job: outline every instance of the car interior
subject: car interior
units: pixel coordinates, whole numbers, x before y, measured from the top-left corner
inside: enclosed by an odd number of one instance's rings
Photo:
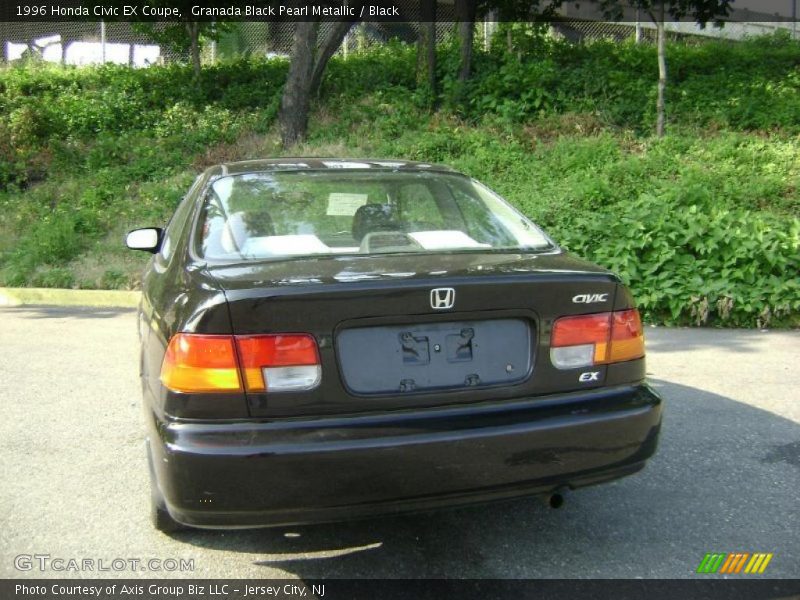
[[[410,252],[455,249],[490,248],[499,235],[513,243],[513,238],[502,224],[496,220],[480,227],[468,226],[464,213],[466,203],[479,201],[470,197],[457,202],[449,187],[439,182],[396,183],[370,180],[364,185],[348,185],[344,182],[331,182],[300,192],[285,193],[273,186],[260,189],[250,181],[246,193],[237,195],[237,187],[224,201],[211,186],[205,205],[199,247],[205,257],[223,259],[254,258],[341,253],[364,254]]]

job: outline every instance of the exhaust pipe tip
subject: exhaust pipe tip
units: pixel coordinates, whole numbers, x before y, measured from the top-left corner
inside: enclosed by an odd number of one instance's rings
[[[564,487],[556,490],[549,494],[539,497],[545,505],[552,509],[559,509],[565,505],[568,488]]]

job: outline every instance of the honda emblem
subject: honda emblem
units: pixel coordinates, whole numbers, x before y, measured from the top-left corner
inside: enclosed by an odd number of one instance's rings
[[[455,290],[452,288],[436,288],[431,290],[430,295],[430,301],[432,309],[441,310],[449,309],[454,306],[455,296]]]

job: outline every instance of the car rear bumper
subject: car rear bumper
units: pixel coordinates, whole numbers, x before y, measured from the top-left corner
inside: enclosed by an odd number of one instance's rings
[[[661,399],[647,384],[552,396],[433,410],[270,422],[193,423],[150,419],[150,444],[157,481],[171,516],[183,524],[203,527],[269,526],[340,520],[385,513],[427,509],[520,496],[546,494],[564,487],[575,488],[612,480],[638,471],[655,451],[661,420]]]

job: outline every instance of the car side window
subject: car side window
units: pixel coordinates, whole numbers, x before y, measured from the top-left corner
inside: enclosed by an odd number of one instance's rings
[[[160,258],[164,261],[168,261],[171,257],[176,240],[186,225],[186,221],[194,204],[194,200],[195,194],[201,182],[202,175],[197,177],[195,181],[187,193],[170,219],[165,228],[159,253]]]
[[[164,232],[163,237],[160,248],[160,254],[161,258],[165,261],[169,259],[171,255],[172,249],[172,243],[173,237],[172,232],[175,228],[171,226],[174,220],[171,218]]]

